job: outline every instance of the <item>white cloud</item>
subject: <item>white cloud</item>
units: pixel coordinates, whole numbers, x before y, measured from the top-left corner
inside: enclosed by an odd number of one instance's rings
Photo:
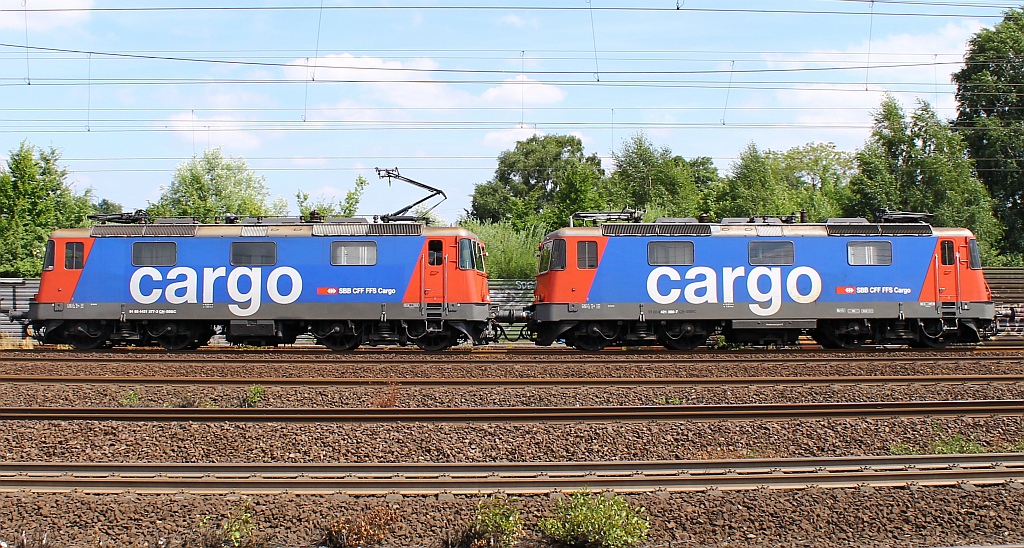
[[[307,60],[301,59],[291,62],[285,69],[286,76],[292,79],[308,79],[311,86],[319,82],[343,82],[359,85],[357,92],[348,93],[350,88],[337,88],[348,94],[341,101],[351,101],[353,95],[359,95],[361,102],[369,108],[376,106],[395,106],[407,108],[448,108],[452,107],[542,105],[552,104],[564,100],[566,93],[556,86],[535,81],[521,75],[507,80],[476,95],[460,88],[455,84],[435,81],[433,73],[429,72],[440,67],[434,60],[422,58],[402,62],[364,56],[358,57],[346,53]]]
[[[518,127],[489,132],[485,135],[483,141],[485,145],[503,150],[511,148],[519,141],[527,139],[535,135],[543,135],[545,133],[534,128],[520,126]]]
[[[514,27],[518,29],[528,28],[540,28],[537,20],[532,18],[528,19],[525,19],[516,14],[509,13],[503,16],[498,20],[503,24]]]
[[[514,106],[522,104],[535,105],[546,105],[561,102],[567,94],[556,86],[542,83],[532,80],[523,74],[514,78],[510,79],[495,87],[489,88],[479,98],[485,103],[493,105],[509,105]]]
[[[194,143],[197,150],[221,146],[229,153],[234,150],[250,150],[259,148],[262,144],[261,139],[254,132],[244,129],[246,121],[228,116],[197,116],[190,112],[184,112],[170,116],[167,120],[165,127],[176,132],[182,142]]]
[[[79,25],[89,20],[90,16],[89,11],[30,11],[26,14],[23,10],[70,10],[91,8],[94,4],[94,0],[27,0],[24,7],[21,0],[0,0],[0,29],[24,29],[27,21],[28,30],[46,30]]]

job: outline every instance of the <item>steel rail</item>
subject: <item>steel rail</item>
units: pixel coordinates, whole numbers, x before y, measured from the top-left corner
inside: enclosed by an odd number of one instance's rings
[[[159,422],[332,423],[467,423],[479,422],[502,423],[593,423],[667,421],[774,420],[806,419],[943,417],[978,416],[984,417],[1024,415],[1024,400],[973,400],[966,401],[856,402],[784,404],[696,405],[584,407],[470,408],[98,408],[14,407],[0,408],[0,420],[11,420]]]
[[[231,366],[259,364],[303,366],[328,365],[370,365],[381,367],[392,365],[411,365],[434,366],[438,364],[460,366],[484,366],[520,365],[525,362],[504,358],[502,354],[470,354],[443,356],[411,353],[395,357],[375,356],[364,354],[337,354],[317,353],[304,360],[267,354],[218,357],[209,354],[148,356],[107,354],[102,356],[69,353],[65,356],[33,356],[29,354],[8,355],[0,353],[0,362],[23,364],[106,364],[121,363],[144,364],[183,364],[209,366]],[[977,362],[1019,362],[1024,360],[1024,349],[1020,356],[989,356],[967,353],[939,356],[921,354],[833,356],[815,356],[795,355],[781,356],[749,355],[724,355],[719,357],[643,354],[582,354],[564,355],[548,354],[544,357],[530,356],[527,363],[532,366],[603,366],[619,364],[640,365],[706,365],[729,364],[786,364],[795,365],[876,363],[899,364],[958,364],[967,359]]]
[[[793,377],[586,377],[567,378],[563,377],[499,378],[455,378],[323,377],[148,377],[124,376],[0,375],[0,384],[122,385],[193,386],[249,386],[254,384],[284,387],[358,387],[381,386],[416,387],[527,387],[531,388],[550,387],[627,387],[660,386],[683,387],[712,386],[809,386],[926,385],[1005,384],[1024,383],[1024,375],[962,375]]]
[[[0,492],[66,492],[105,493],[129,491],[135,493],[323,493],[429,495],[439,494],[538,493],[586,488],[624,492],[826,488],[879,487],[1018,485],[1024,474],[1024,453],[999,454],[720,460],[566,463],[498,463],[476,464],[452,463],[378,464],[254,464],[0,463]]]

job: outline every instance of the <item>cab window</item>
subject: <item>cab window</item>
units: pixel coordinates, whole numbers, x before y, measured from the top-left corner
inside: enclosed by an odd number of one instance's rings
[[[955,264],[954,246],[952,240],[943,240],[941,246],[941,264],[946,266]]]
[[[589,269],[596,269],[598,264],[597,253],[597,241],[579,241],[577,244],[577,268],[582,270]]]
[[[75,270],[82,269],[84,264],[84,242],[67,242],[65,245],[65,270]]]
[[[459,240],[458,253],[458,259],[459,268],[463,270],[471,270],[475,269],[475,255],[473,247],[473,241],[467,238],[463,238]]]
[[[976,239],[971,239],[968,241],[969,251],[969,268],[977,270],[982,269],[982,265],[978,245]]]
[[[430,240],[428,243],[428,264],[431,266],[440,266],[443,262],[443,244],[442,240]]]
[[[482,272],[486,272],[485,268],[483,247],[481,243],[477,241],[474,241],[474,255],[476,270]]]
[[[43,270],[53,270],[54,266],[55,244],[54,240],[48,240],[46,245],[44,258],[43,265]]]

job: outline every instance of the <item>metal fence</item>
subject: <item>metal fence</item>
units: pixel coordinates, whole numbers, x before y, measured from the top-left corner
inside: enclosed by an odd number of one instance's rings
[[[0,278],[0,310],[9,310],[13,312],[27,312],[30,299],[37,293],[39,285],[39,279],[9,278]],[[16,322],[12,322],[6,314],[0,314],[0,337],[7,337],[17,339],[23,339],[26,335],[24,326]]]

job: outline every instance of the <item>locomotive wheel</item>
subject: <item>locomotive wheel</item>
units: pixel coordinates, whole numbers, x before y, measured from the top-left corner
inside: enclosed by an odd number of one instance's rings
[[[862,342],[857,335],[844,331],[840,331],[841,324],[835,324],[822,322],[822,325],[814,331],[812,335],[813,339],[826,349],[854,349],[862,346]]]
[[[942,334],[941,325],[937,326],[934,325],[930,326],[925,325],[925,320],[919,320],[919,340],[910,342],[911,348],[925,348],[940,349],[945,348],[950,344],[939,336]],[[932,331],[938,333],[937,335],[930,335],[927,330],[931,327]]]
[[[336,334],[319,339],[320,344],[322,344],[333,351],[339,351],[341,352],[355,350],[361,343],[361,336],[358,334],[351,333],[347,334]]]
[[[657,327],[657,341],[668,349],[673,350],[692,350],[696,348],[707,341],[707,334],[697,333],[695,325],[686,321],[683,325],[672,325],[668,324]]]
[[[600,351],[607,347],[612,342],[602,336],[582,335],[578,335],[570,339],[566,338],[566,343],[580,350],[589,351]]]
[[[425,333],[414,340],[416,346],[425,351],[442,351],[452,346],[454,342],[452,334],[448,331],[440,331],[438,332],[431,332]]]
[[[79,322],[70,326],[66,334],[67,341],[77,350],[90,350],[98,348],[104,345],[106,341],[106,335],[105,330],[101,327],[94,329],[89,329],[95,326],[88,322]]]
[[[148,328],[149,333],[163,349],[171,351],[182,350],[191,348],[194,343],[195,339],[191,326],[187,323],[171,322],[152,323]]]

